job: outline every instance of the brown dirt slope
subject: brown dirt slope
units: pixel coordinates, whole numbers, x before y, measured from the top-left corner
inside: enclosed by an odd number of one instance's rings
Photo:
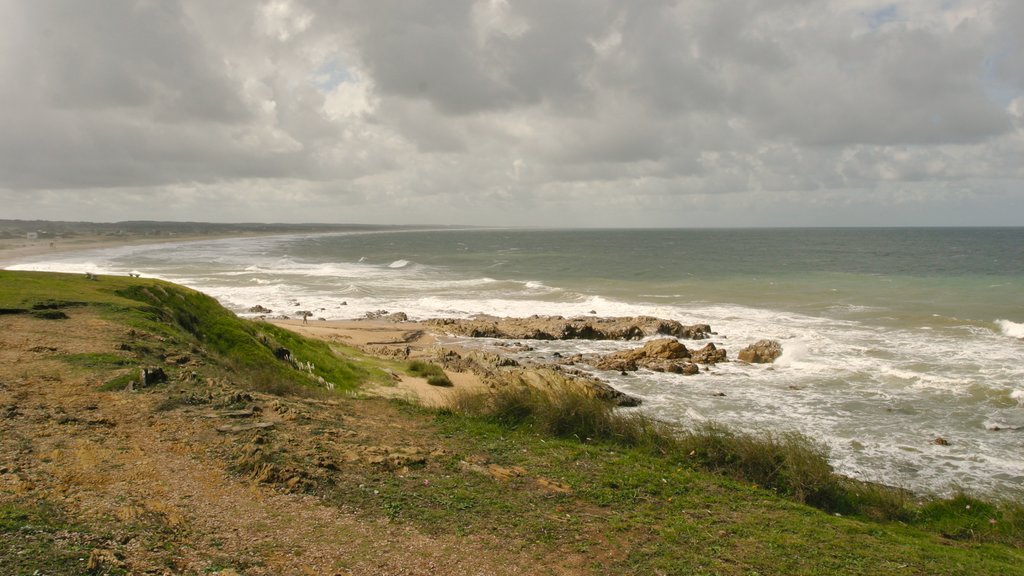
[[[413,468],[441,473],[452,457],[426,418],[394,417],[398,407],[381,399],[345,402],[282,398],[243,392],[227,379],[211,379],[199,387],[173,381],[163,393],[99,391],[105,372],[68,365],[67,358],[114,352],[127,331],[85,308],[68,311],[69,320],[53,321],[22,315],[0,316],[0,505],[24,507],[44,506],[74,520],[74,527],[51,534],[52,546],[70,553],[70,563],[52,573],[82,574],[89,563],[97,573],[167,574],[215,572],[228,569],[247,574],[529,574],[542,555],[553,573],[572,573],[565,556],[550,549],[534,550],[524,543],[496,542],[494,536],[423,531],[376,512],[373,486],[358,484],[364,500],[349,503],[328,497],[330,484],[366,482],[377,475],[399,476]],[[2,554],[24,545],[24,535],[0,534]]]

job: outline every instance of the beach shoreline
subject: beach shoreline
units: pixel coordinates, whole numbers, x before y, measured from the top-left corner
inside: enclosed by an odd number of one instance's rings
[[[41,256],[60,255],[78,252],[133,246],[155,245],[172,243],[281,235],[281,232],[269,232],[265,233],[251,232],[253,233],[192,234],[157,236],[135,236],[114,237],[103,235],[33,240],[21,239],[0,240],[0,268],[2,268]]]

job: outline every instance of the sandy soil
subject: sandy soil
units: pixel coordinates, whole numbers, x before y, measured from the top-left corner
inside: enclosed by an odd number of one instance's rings
[[[373,355],[404,360],[430,357],[443,347],[462,352],[458,347],[444,341],[443,337],[433,332],[431,327],[418,322],[394,322],[375,320],[304,321],[298,320],[272,320],[273,324],[281,326],[306,336],[357,348]],[[484,391],[488,388],[474,373],[445,371],[454,386],[445,388],[428,385],[425,379],[396,373],[395,386],[378,386],[367,391],[384,397],[412,399],[424,405],[434,407],[446,405],[454,393]]]

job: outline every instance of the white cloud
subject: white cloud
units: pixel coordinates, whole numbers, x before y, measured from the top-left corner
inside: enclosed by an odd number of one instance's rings
[[[274,219],[580,224],[687,224],[675,211],[695,210],[703,223],[794,223],[789,211],[814,207],[814,221],[853,222],[871,215],[827,206],[935,206],[927,211],[890,212],[906,222],[1005,222],[1024,193],[1024,67],[1018,57],[1024,35],[1024,3],[1008,0],[840,0],[720,1],[510,0],[331,2],[320,0],[152,3],[123,0],[114,3],[0,2],[0,99],[0,189],[20,216],[109,218],[109,198],[123,198],[115,211],[129,218],[144,218],[152,206],[178,205],[181,218],[252,219],[272,205],[276,194],[289,200]],[[775,203],[780,209],[733,213]],[[210,196],[199,209],[195,197]]]

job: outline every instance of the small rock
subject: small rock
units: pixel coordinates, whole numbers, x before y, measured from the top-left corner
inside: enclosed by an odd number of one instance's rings
[[[944,438],[940,436],[941,437],[936,437],[931,443],[936,445],[943,446],[949,446],[950,442]]]
[[[150,386],[165,382],[167,381],[167,375],[161,367],[140,368],[140,374],[138,384],[140,388],[144,388]]]

